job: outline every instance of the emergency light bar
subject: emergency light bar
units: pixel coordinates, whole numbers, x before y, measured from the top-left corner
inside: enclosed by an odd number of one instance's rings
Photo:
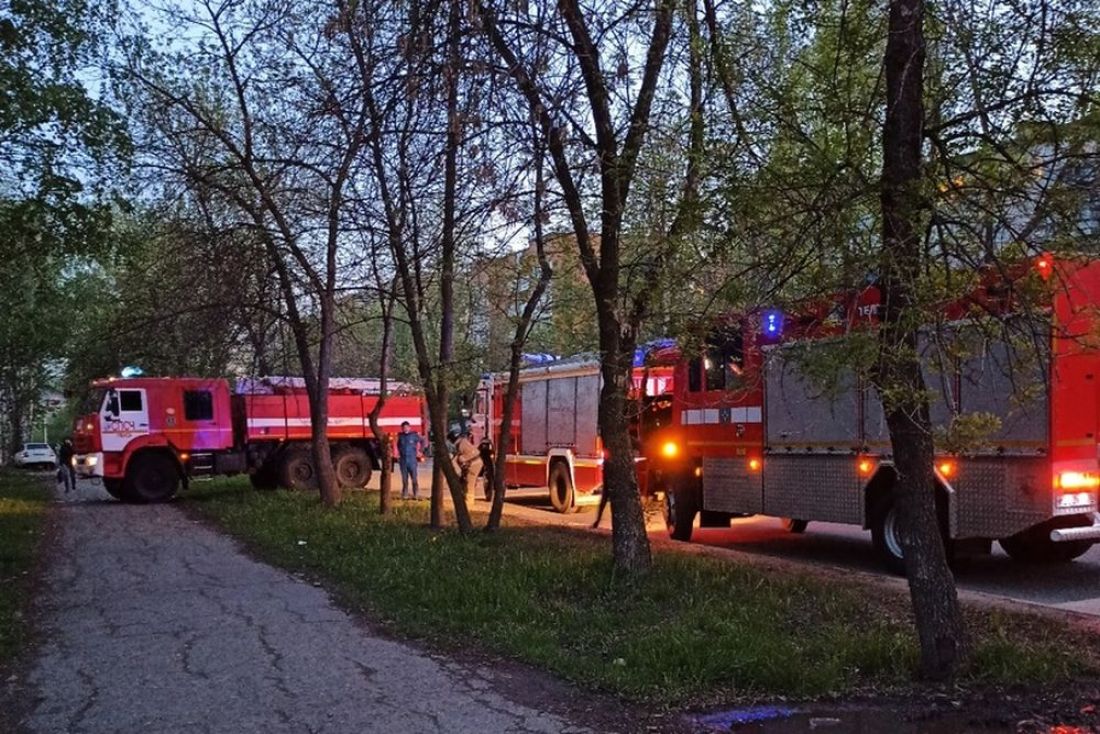
[[[769,309],[762,312],[761,317],[761,328],[765,337],[773,339],[777,339],[782,336],[784,321],[784,315],[782,311],[778,309]]]

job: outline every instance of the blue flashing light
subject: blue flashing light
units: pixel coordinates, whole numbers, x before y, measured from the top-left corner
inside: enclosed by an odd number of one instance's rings
[[[122,368],[119,375],[123,378],[132,378],[144,375],[143,369],[137,366],[130,365]]]
[[[674,338],[657,338],[637,347],[634,355],[633,364],[634,368],[643,367],[650,352],[675,346],[677,342]]]
[[[560,357],[547,353],[522,353],[522,359],[523,363],[529,366],[542,365],[548,364],[560,360]]]
[[[769,309],[762,312],[761,317],[761,323],[762,331],[765,337],[773,339],[777,339],[782,336],[784,324],[784,315],[782,311],[778,309]]]

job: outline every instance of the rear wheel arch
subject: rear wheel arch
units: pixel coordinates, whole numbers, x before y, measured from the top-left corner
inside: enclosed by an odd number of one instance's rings
[[[894,489],[897,479],[896,469],[884,466],[868,484],[865,494],[865,522],[864,527],[871,530],[873,543],[888,570],[902,576],[905,572],[904,563],[900,555],[900,540],[897,536],[898,528]],[[951,537],[950,515],[954,492],[937,477],[935,481],[935,499],[937,522],[949,564],[954,561],[953,544]]]
[[[866,530],[873,526],[875,519],[875,515],[892,494],[897,478],[896,470],[890,465],[880,467],[864,488],[864,519],[863,526]]]

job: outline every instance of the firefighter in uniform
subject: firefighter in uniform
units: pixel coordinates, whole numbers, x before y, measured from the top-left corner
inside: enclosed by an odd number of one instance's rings
[[[474,442],[470,430],[466,429],[459,437],[455,444],[455,453],[454,458],[455,468],[461,479],[463,486],[463,496],[468,509],[475,499],[476,491],[476,482],[483,468],[483,464],[480,451]]]

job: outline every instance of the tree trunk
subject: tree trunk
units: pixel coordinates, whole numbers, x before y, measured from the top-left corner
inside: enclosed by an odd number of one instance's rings
[[[928,679],[943,680],[954,676],[965,654],[965,636],[953,577],[949,568],[936,510],[933,441],[927,393],[918,355],[918,328],[922,321],[916,291],[922,269],[921,217],[927,205],[921,190],[921,156],[923,113],[923,69],[924,65],[923,0],[891,0],[884,65],[887,90],[887,109],[883,140],[882,200],[883,228],[880,289],[882,298],[879,360],[875,376],[882,398],[898,478],[894,489],[901,541],[921,651],[921,674]]]
[[[382,433],[379,444],[381,449],[380,490],[380,514],[385,515],[391,512],[391,496],[393,439],[393,435],[389,433]]]
[[[16,390],[12,390],[11,397],[9,418],[10,432],[9,438],[10,456],[13,457],[17,453],[22,450],[23,438],[23,407],[22,402],[19,398]]]
[[[600,430],[605,452],[603,471],[604,484],[603,491],[607,492],[612,511],[612,539],[614,568],[633,574],[645,573],[652,565],[651,552],[638,485],[627,411],[633,364],[633,344],[618,343],[615,352],[604,346],[601,368],[603,383],[600,394],[598,414]]]
[[[493,484],[492,505],[486,527],[486,531],[494,531],[500,527],[506,488],[505,483],[506,462],[512,434],[512,424],[519,387],[519,374],[521,366],[523,349],[528,337],[536,309],[550,283],[553,271],[545,250],[545,241],[543,232],[544,196],[543,154],[536,125],[534,134],[536,151],[534,156],[535,180],[533,218],[536,252],[539,265],[539,279],[527,299],[516,328],[510,351],[509,377],[502,408],[501,425],[496,445],[496,454],[491,476]],[[486,436],[490,435],[491,426],[486,426]]]
[[[430,527],[434,529],[441,529],[444,524],[442,505],[443,499],[443,488],[445,481],[442,470],[441,463],[450,460],[446,452],[442,456],[438,455],[438,447],[433,441],[433,466],[431,490],[430,515]]]
[[[449,388],[453,365],[454,299],[453,288],[456,244],[457,160],[461,139],[460,122],[458,110],[459,76],[461,65],[461,6],[456,0],[449,3],[447,58],[444,70],[447,89],[446,111],[447,127],[444,166],[443,215],[441,246],[440,303],[441,312],[439,352],[439,362],[435,372],[434,390],[428,395],[433,425],[436,460],[434,465],[442,470],[450,489],[458,527],[461,533],[468,533],[472,527],[460,479],[449,463],[441,466],[438,462],[446,456],[445,445]],[[441,495],[437,499],[433,484],[432,517],[442,516]]]
[[[388,514],[391,509],[391,487],[393,444],[393,437],[382,430],[379,419],[388,397],[388,375],[393,326],[393,311],[396,294],[396,282],[391,281],[388,290],[381,299],[382,315],[382,328],[379,363],[379,396],[368,417],[373,435],[380,447],[380,514]],[[381,286],[381,278],[375,262],[375,281]]]
[[[512,433],[511,426],[515,410],[515,405],[519,384],[518,379],[520,367],[520,361],[513,352],[509,369],[509,376],[502,408],[501,424],[495,448],[494,465],[492,469],[493,492],[490,512],[485,529],[490,532],[499,529],[501,523],[506,489],[506,464]],[[486,430],[491,430],[487,425]]]
[[[331,448],[327,435],[328,413],[328,391],[331,368],[332,320],[334,305],[332,296],[327,294],[322,297],[321,314],[321,335],[316,372],[312,377],[315,389],[306,391],[311,394],[310,405],[313,452],[319,492],[322,502],[328,506],[336,506],[341,500],[341,489],[336,477],[332,460]],[[306,378],[308,386],[311,375],[307,374]],[[304,364],[304,371],[309,372]]]

